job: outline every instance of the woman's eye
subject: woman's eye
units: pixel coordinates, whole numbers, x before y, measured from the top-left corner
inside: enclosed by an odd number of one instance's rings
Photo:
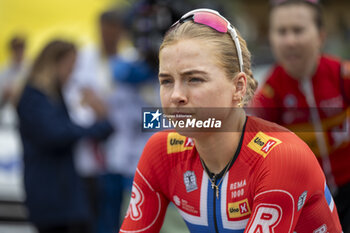
[[[171,80],[165,79],[161,80],[160,81],[160,85],[166,85],[171,83]]]
[[[192,82],[203,82],[203,79],[199,78],[190,78],[189,81]]]

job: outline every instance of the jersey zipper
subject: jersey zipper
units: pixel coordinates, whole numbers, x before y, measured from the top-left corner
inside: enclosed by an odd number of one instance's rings
[[[214,220],[215,232],[218,233],[219,233],[217,224],[216,209],[216,191],[217,191],[215,187],[213,189],[213,212]],[[216,185],[216,178],[214,175],[213,180],[213,181]],[[217,188],[219,188],[218,186]]]

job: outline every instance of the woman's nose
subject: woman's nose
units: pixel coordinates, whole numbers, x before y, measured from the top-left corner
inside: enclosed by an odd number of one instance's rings
[[[179,83],[175,83],[171,96],[171,102],[177,106],[182,105],[186,105],[188,101],[187,93],[186,92],[186,88],[182,85]]]

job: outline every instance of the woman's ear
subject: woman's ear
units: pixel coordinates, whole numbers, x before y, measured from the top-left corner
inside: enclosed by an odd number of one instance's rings
[[[244,96],[246,92],[247,84],[247,78],[245,73],[244,72],[240,72],[235,76],[233,80],[234,84],[233,99],[233,101],[241,101],[241,100]]]

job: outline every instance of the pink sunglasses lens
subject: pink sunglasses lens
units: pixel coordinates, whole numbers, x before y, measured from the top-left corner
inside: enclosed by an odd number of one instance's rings
[[[223,19],[216,15],[208,12],[199,12],[194,14],[194,22],[206,25],[218,31],[218,32],[225,33],[228,31],[227,26],[228,23]]]

